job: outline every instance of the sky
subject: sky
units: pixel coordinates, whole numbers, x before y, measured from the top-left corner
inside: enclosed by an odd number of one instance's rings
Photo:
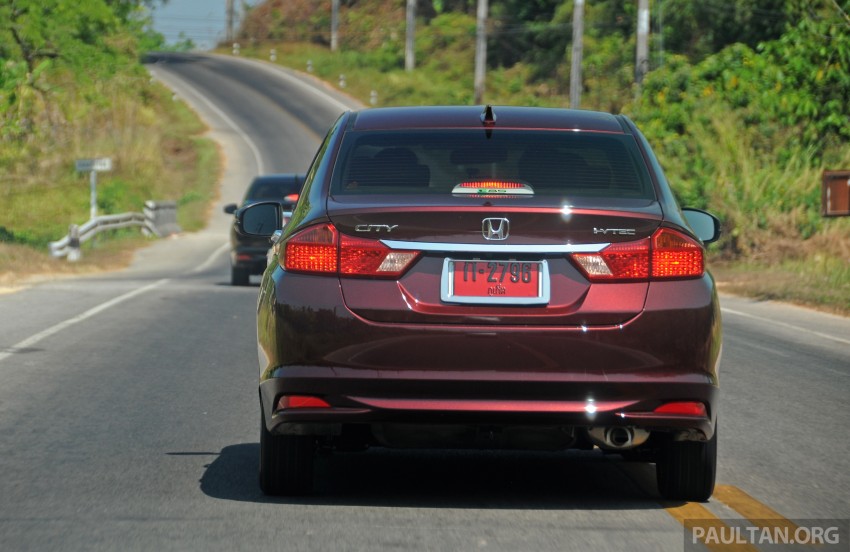
[[[169,0],[163,5],[157,5],[153,12],[154,29],[164,35],[168,43],[174,43],[186,38],[190,38],[199,50],[211,49],[217,42],[224,39],[226,35],[226,0]],[[235,6],[242,6],[242,0],[235,0]],[[250,5],[256,4],[259,0],[246,2]]]

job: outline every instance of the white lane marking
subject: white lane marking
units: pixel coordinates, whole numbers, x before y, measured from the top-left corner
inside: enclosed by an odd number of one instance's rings
[[[190,274],[197,274],[205,270],[210,267],[217,258],[217,257],[230,248],[230,243],[224,243],[213,252],[202,264],[190,271]]]
[[[265,174],[265,168],[258,148],[254,142],[232,119],[205,96],[192,86],[188,84],[185,80],[179,79],[180,86],[185,87],[191,94],[195,96],[213,111],[245,141],[252,153],[254,157],[257,170],[257,174]],[[150,72],[156,77],[155,71],[151,69]]]
[[[28,348],[49,337],[67,328],[91,318],[108,309],[135,297],[162,286],[170,281],[170,279],[161,279],[146,286],[131,291],[100,304],[76,316],[59,323],[15,344],[7,350],[0,353],[0,362],[19,351]]]
[[[59,323],[11,346],[4,351],[0,351],[0,362],[22,350],[32,346],[45,339],[65,329],[99,314],[104,311],[128,300],[158,288],[170,282],[171,278],[164,278],[148,285],[131,291],[100,304],[76,316]],[[209,267],[222,252],[228,248],[229,244],[225,243],[210,254],[204,262],[188,273],[194,274],[202,271]]]
[[[742,317],[761,321],[770,325],[777,326],[820,337],[829,340],[848,345],[850,345],[850,340],[844,339],[798,326],[758,316],[727,308],[721,308],[722,313],[727,313]]]

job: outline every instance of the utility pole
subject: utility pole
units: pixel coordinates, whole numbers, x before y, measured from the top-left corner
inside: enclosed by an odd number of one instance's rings
[[[226,40],[228,44],[232,42],[234,38],[234,23],[235,15],[234,0],[227,0],[226,3]]]
[[[337,51],[338,47],[338,36],[339,18],[340,0],[332,0],[331,29],[331,51]]]
[[[488,13],[488,0],[478,0],[477,9],[476,44],[474,75],[474,103],[479,104],[483,103],[484,90],[485,86],[486,68],[487,53],[486,48],[486,28]]]
[[[583,51],[583,16],[585,0],[574,0],[574,9],[572,27],[573,36],[570,79],[570,109],[579,109],[582,89],[582,78],[581,74]]]
[[[405,70],[409,72],[415,68],[415,24],[417,0],[407,0],[406,25],[405,63]]]
[[[664,64],[664,42],[663,37],[664,27],[664,23],[663,0],[658,0],[658,16],[657,29],[659,44],[659,54],[658,63],[657,67],[662,67]]]
[[[649,6],[649,0],[638,0],[637,38],[635,71],[635,81],[639,88],[648,69],[649,62],[648,55],[648,40],[650,19]]]

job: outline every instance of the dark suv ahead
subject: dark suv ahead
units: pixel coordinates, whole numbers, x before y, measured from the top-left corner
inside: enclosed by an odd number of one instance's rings
[[[261,433],[260,486],[268,495],[309,492],[316,447],[499,448],[557,450],[595,447],[656,463],[660,495],[671,499],[705,500],[714,492],[721,323],[714,282],[704,267],[704,244],[719,237],[718,219],[702,211],[680,209],[648,143],[628,117],[587,111],[489,106],[485,107],[378,108],[343,114],[331,129],[315,157],[290,223],[274,239],[274,259],[264,274],[258,304]],[[241,231],[265,237],[281,225],[279,204],[255,204],[238,214]]]
[[[250,276],[254,274],[262,274],[267,264],[267,253],[269,249],[269,242],[267,238],[246,236],[237,232],[235,221],[230,233],[231,251],[231,285],[248,285]],[[272,200],[280,202],[284,207],[284,216],[290,211],[297,200],[304,181],[304,174],[268,174],[255,177],[247,189],[241,205],[243,207],[259,202]],[[234,214],[240,206],[236,204],[227,204],[223,209],[226,214]]]

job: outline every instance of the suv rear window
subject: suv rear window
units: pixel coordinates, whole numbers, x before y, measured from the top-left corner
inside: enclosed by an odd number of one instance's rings
[[[565,131],[532,131],[495,129],[489,134],[482,129],[458,130],[416,130],[398,131],[355,131],[346,134],[335,171],[332,187],[332,195],[395,194],[451,194],[456,185],[466,182],[499,181],[521,182],[530,186],[535,195],[649,199],[656,199],[649,175],[633,137],[626,135]]]

